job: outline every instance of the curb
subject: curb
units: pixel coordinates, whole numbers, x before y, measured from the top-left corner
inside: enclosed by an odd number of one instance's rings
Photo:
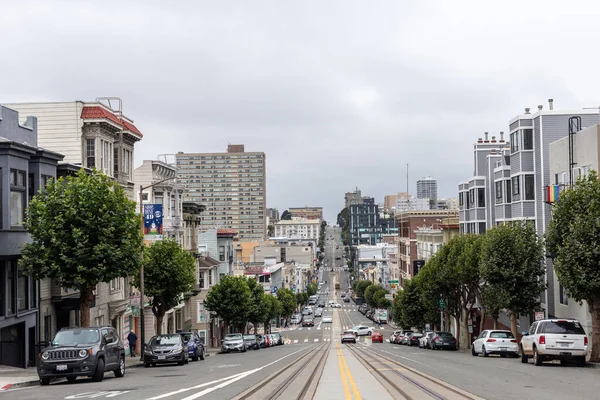
[[[586,365],[586,367],[596,369],[600,369],[600,363],[595,363],[587,362]]]
[[[7,384],[3,386],[0,388],[0,392],[18,388],[27,387],[32,386],[39,385],[39,380],[38,379],[34,380],[27,381],[11,384]]]

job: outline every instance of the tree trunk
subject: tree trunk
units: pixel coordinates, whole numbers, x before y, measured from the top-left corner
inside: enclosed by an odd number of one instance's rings
[[[157,335],[161,335],[162,333],[162,327],[164,316],[164,314],[158,313],[156,315],[155,313],[156,323],[156,331]]]
[[[592,298],[593,302],[589,302],[591,310],[592,322],[591,349],[591,362],[600,362],[600,297]]]
[[[461,335],[459,339],[458,337],[460,347],[468,349],[470,348],[470,340],[469,335],[468,326],[470,311],[467,307],[461,307]]]
[[[455,326],[456,332],[455,332],[458,345],[458,348],[462,347],[461,346],[460,340],[461,332],[461,326],[462,320],[461,322],[460,314],[459,314],[455,316]]]
[[[93,285],[80,291],[80,301],[81,327],[90,327],[90,305],[93,300]]]
[[[493,329],[498,329],[497,326],[498,321],[497,318],[494,318],[493,321]]]
[[[511,330],[513,334],[517,340],[517,342],[520,342],[521,338],[522,335],[518,331],[516,313],[515,313],[511,311],[509,313],[511,328]]]
[[[486,317],[485,308],[481,308],[481,315],[479,327],[479,333],[483,332],[484,328],[485,320]]]

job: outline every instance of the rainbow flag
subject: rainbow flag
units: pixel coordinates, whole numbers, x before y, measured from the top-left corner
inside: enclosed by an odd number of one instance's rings
[[[560,192],[561,190],[561,186],[559,185],[548,185],[546,188],[546,202],[549,203],[555,203],[558,201]]]

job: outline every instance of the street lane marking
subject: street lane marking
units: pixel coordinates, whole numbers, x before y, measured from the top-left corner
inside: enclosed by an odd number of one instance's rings
[[[202,388],[208,386],[212,384],[234,379],[240,376],[245,375],[244,377],[268,367],[287,358],[312,347],[305,347],[282,357],[276,360],[261,367],[255,369],[240,373],[236,374],[213,381],[204,383],[194,386],[177,390],[172,392],[164,393],[164,394],[146,399],[147,400],[157,400],[169,397],[192,390]]]
[[[307,343],[308,342],[308,338],[307,337],[304,341],[304,343]]]
[[[318,342],[319,340],[317,337],[315,340],[314,338],[314,342]]]
[[[342,360],[343,355],[341,350],[339,344],[336,344],[336,347],[338,359],[338,364],[343,385],[345,400],[352,400],[352,396],[351,396],[346,377],[344,371]]]

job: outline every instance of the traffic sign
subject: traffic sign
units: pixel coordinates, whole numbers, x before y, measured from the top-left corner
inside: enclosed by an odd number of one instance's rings
[[[399,280],[395,279],[393,280],[388,280],[388,284],[398,284],[399,282]]]
[[[442,310],[443,308],[444,310],[445,306],[443,299],[440,299],[439,302],[439,306]]]

